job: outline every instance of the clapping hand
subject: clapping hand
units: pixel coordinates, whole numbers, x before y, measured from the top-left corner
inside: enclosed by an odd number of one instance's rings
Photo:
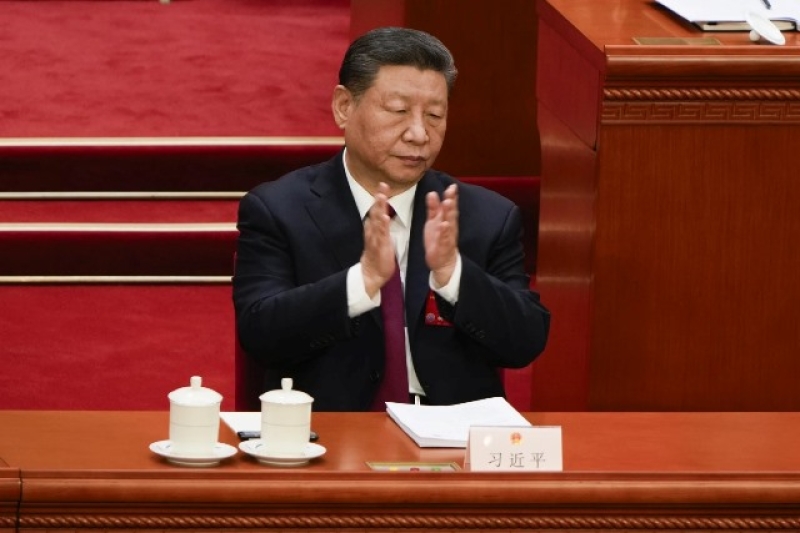
[[[390,221],[388,200],[389,186],[380,182],[377,193],[374,195],[375,201],[366,218],[364,228],[364,248],[361,258],[361,266],[367,293],[372,299],[393,274],[396,267],[396,258],[395,249],[390,234]]]
[[[427,215],[424,230],[425,261],[432,272],[435,284],[439,287],[446,285],[450,280],[457,263],[458,253],[458,192],[457,187],[454,183],[446,189],[441,201],[437,193],[431,192],[426,195]]]

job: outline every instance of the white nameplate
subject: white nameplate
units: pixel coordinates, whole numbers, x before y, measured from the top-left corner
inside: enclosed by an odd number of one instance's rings
[[[465,461],[470,471],[521,472],[554,472],[563,470],[562,449],[562,435],[560,426],[504,427],[472,426],[470,429]]]

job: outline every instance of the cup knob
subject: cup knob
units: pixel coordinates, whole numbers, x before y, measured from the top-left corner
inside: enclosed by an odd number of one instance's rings
[[[192,376],[190,379],[190,386],[177,389],[169,393],[168,397],[171,403],[186,406],[208,406],[221,403],[222,399],[222,395],[211,389],[202,386],[202,376]]]

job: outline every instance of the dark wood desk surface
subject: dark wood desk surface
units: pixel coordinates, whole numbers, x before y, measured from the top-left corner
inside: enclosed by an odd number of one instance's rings
[[[800,413],[570,413],[525,414],[534,425],[557,425],[563,428],[565,473],[688,473],[699,474],[781,472],[800,474],[800,453],[789,453],[800,441]],[[169,412],[98,411],[0,411],[0,458],[10,466],[20,468],[24,476],[47,476],[55,472],[98,471],[195,471],[170,465],[148,449],[150,443],[168,438]],[[464,449],[420,449],[387,415],[380,413],[313,413],[313,425],[327,451],[323,457],[302,468],[292,470],[293,474],[302,475],[315,472],[368,472],[366,461],[453,461],[463,465]],[[229,472],[258,472],[265,475],[286,475],[288,470],[265,467],[240,453],[213,470]],[[222,422],[219,440],[232,445],[238,445],[237,437]]]
[[[598,4],[596,0],[546,0],[539,5],[550,6],[560,13],[593,42],[600,49],[606,46],[637,46],[633,38],[711,38],[717,40],[726,47],[738,46],[747,47],[750,53],[797,55],[798,51],[794,47],[800,44],[800,34],[796,32],[783,32],[786,39],[786,45],[782,47],[763,43],[757,44],[750,41],[748,31],[724,32],[705,32],[658,4],[653,0],[619,0],[611,4]],[[708,52],[716,54],[721,52],[711,50]],[[664,46],[670,43],[660,43]]]
[[[539,527],[559,529],[587,527],[606,529],[641,527],[675,529],[707,527],[725,528],[800,526],[800,413],[540,413],[526,415],[534,425],[558,425],[563,428],[565,472],[548,474],[438,473],[382,473],[370,471],[364,461],[463,461],[464,449],[420,449],[383,413],[314,413],[312,423],[328,453],[305,467],[288,469],[263,466],[242,453],[210,469],[172,466],[148,450],[149,443],[167,438],[168,412],[82,412],[0,411],[0,467],[0,497],[4,497],[6,525],[14,495],[13,473],[17,468],[22,481],[19,521],[21,529],[135,528],[185,529],[277,527],[289,530],[293,528],[461,528],[505,529]],[[220,440],[235,446],[237,439],[223,423]]]

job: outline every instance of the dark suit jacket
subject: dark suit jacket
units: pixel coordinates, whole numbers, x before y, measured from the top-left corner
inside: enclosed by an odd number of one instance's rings
[[[240,231],[233,287],[238,336],[244,350],[268,368],[265,390],[279,388],[280,377],[293,377],[296,388],[313,396],[315,411],[351,411],[368,410],[384,370],[384,352],[379,308],[352,319],[347,315],[346,270],[359,261],[363,247],[363,225],[347,183],[341,154],[327,162],[295,171],[278,180],[262,184],[245,195],[240,204],[238,227]],[[436,171],[428,171],[419,183],[415,196],[406,281],[406,309],[411,351],[417,374],[431,404],[452,404],[505,394],[497,367],[525,367],[544,349],[549,327],[549,314],[529,287],[529,279],[524,270],[520,211],[511,201],[487,189],[459,183],[459,246],[463,266],[459,300],[454,307],[437,297],[440,314],[453,326],[426,326],[424,319],[425,302],[429,293],[429,270],[425,264],[422,231],[426,219],[425,194],[432,190],[440,194],[456,179]]]

